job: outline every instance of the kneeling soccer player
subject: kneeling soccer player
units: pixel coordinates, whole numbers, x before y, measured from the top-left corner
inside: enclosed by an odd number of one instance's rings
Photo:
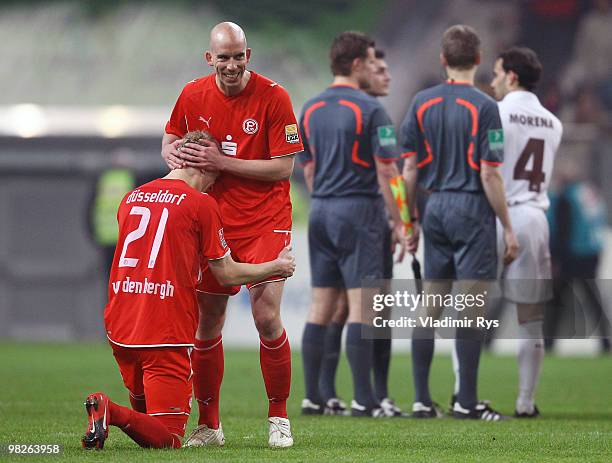
[[[234,263],[224,237],[218,206],[213,198],[202,193],[214,183],[216,175],[192,167],[172,171],[164,177],[141,186],[126,195],[118,210],[119,236],[109,283],[109,302],[105,310],[105,329],[125,385],[129,392],[132,409],[115,404],[102,392],[88,395],[85,404],[89,419],[88,428],[82,440],[83,447],[101,449],[108,435],[108,425],[117,426],[142,447],[163,448],[180,448],[190,411],[192,386],[191,355],[198,322],[198,309],[196,289],[201,273],[200,268],[206,263],[221,284],[233,285],[262,280],[274,275],[292,276],[296,261],[287,248],[282,250],[276,260],[260,264]],[[193,132],[185,136],[184,143],[195,143],[212,137],[203,132]]]

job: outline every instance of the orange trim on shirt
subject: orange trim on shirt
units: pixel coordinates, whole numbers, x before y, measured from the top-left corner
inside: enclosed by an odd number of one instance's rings
[[[421,132],[425,133],[424,132],[423,119],[424,112],[430,107],[443,101],[443,97],[437,97],[426,101],[420,105],[416,112],[418,122]]]
[[[339,104],[348,107],[354,111],[356,118],[356,127],[355,131],[357,135],[360,135],[362,131],[362,113],[361,109],[358,105],[353,102],[346,100],[339,100]]]
[[[431,147],[426,139],[424,137],[424,142],[427,154],[427,157],[423,160],[417,163],[417,168],[421,168],[431,162],[432,162],[433,158],[433,153]]]
[[[475,105],[470,102],[466,100],[461,98],[457,98],[456,103],[467,108],[470,112],[472,120],[472,128],[471,135],[473,139],[471,140],[468,148],[467,159],[468,163],[473,170],[480,171],[480,166],[473,160],[473,155],[475,147],[474,138],[477,134],[478,128],[478,111]]]
[[[359,158],[358,153],[359,146],[359,142],[360,141],[356,140],[353,145],[352,152],[352,160],[354,163],[362,166],[367,168],[371,167],[369,163]]]
[[[503,162],[497,162],[485,160],[480,160],[481,164],[484,164],[492,166],[497,167],[503,164]]]
[[[417,168],[420,168],[433,161],[433,153],[431,147],[426,138],[423,123],[423,116],[425,111],[430,107],[443,101],[443,97],[437,97],[426,101],[420,105],[416,112],[419,127],[422,133],[427,154],[427,157],[422,161],[417,164]]]
[[[309,138],[310,134],[309,125],[309,120],[311,116],[312,112],[328,104],[324,101],[320,101],[311,105],[306,111],[304,115],[304,120],[303,124],[304,124],[306,138]]]
[[[416,155],[417,154],[416,151],[408,151],[410,152],[405,152],[400,155],[401,158],[408,158]]]
[[[353,111],[355,115],[356,121],[355,133],[357,137],[362,133],[362,113],[361,109],[358,105],[353,102],[346,100],[339,100],[339,104],[345,106],[349,108]],[[360,159],[358,155],[359,141],[355,140],[352,150],[352,154],[351,158],[354,163],[364,167],[371,167],[370,163]]]

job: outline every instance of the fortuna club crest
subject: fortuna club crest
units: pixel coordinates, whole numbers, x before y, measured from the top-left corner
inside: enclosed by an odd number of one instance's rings
[[[251,134],[255,134],[258,130],[259,126],[257,121],[251,118],[250,118],[243,121],[243,129],[245,133],[251,135]]]

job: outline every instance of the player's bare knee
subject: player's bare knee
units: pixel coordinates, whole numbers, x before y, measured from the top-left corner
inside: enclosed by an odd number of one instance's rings
[[[227,308],[228,296],[222,295],[216,295],[200,292],[198,292],[198,304],[200,317],[220,318],[225,316],[226,308]]]
[[[341,305],[339,304],[336,309],[336,310],[333,315],[332,320],[334,323],[341,324],[345,324],[347,320],[348,316],[348,306],[345,300],[345,303]]]
[[[265,339],[274,339],[279,337],[283,329],[280,314],[276,311],[254,311],[253,314],[256,328],[261,336]]]
[[[349,311],[348,306],[348,301],[346,295],[346,293],[342,293],[342,296],[338,299],[337,303],[336,308],[333,315],[332,320],[335,323],[342,324],[346,323],[348,316]]]
[[[226,318],[224,314],[219,317],[204,316],[203,317],[201,313],[198,324],[198,328],[196,332],[196,338],[200,340],[205,340],[212,339],[217,337],[221,334],[224,324]]]
[[[545,308],[544,304],[517,304],[517,316],[519,324],[523,324],[535,321],[540,321],[544,319]]]

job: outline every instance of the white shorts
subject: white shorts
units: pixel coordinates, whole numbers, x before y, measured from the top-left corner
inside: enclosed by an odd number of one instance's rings
[[[552,298],[552,283],[551,260],[549,242],[549,226],[545,213],[542,209],[526,204],[522,204],[508,207],[511,222],[519,243],[519,252],[517,258],[508,266],[503,265],[504,244],[501,223],[497,223],[499,270],[499,275],[502,280],[502,289],[505,298],[513,302],[531,304],[544,302]]]

